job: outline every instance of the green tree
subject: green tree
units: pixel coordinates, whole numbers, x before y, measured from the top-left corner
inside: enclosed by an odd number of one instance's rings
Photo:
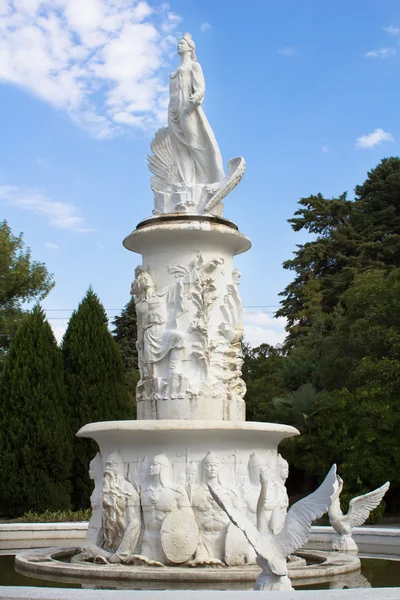
[[[72,315],[62,343],[68,401],[70,432],[74,453],[72,475],[72,501],[74,508],[88,508],[92,486],[87,473],[89,463],[96,451],[96,444],[90,440],[74,438],[77,432],[84,424],[91,422],[133,418],[133,405],[125,384],[123,362],[117,345],[108,329],[108,322],[104,308],[90,287],[78,308]]]
[[[284,262],[284,268],[295,271],[295,278],[282,293],[281,309],[276,314],[288,318],[288,330],[287,347],[294,347],[302,337],[307,337],[315,315],[324,319],[325,332],[329,334],[332,324],[332,316],[342,294],[349,288],[357,274],[369,269],[392,269],[400,266],[400,157],[385,158],[371,171],[363,184],[355,188],[355,202],[347,200],[346,194],[329,200],[318,194],[299,200],[300,207],[289,221],[294,231],[306,230],[316,236],[314,240],[298,246],[293,259]]]
[[[138,363],[138,355],[136,346],[137,338],[137,323],[135,303],[133,298],[125,305],[120,315],[117,315],[112,321],[114,328],[112,332],[113,336],[119,347],[124,367],[126,384],[133,401],[135,401],[136,387],[140,377]],[[136,402],[135,404],[135,416],[136,414]]]
[[[332,462],[337,462],[349,494],[363,493],[382,484],[386,478],[392,481],[387,503],[398,510],[399,470],[399,447],[397,436],[400,418],[400,299],[400,158],[386,158],[369,173],[364,183],[356,187],[354,202],[348,201],[345,195],[327,201],[321,194],[300,200],[300,208],[290,221],[294,231],[307,230],[314,238],[298,247],[292,259],[283,265],[294,272],[294,279],[282,293],[281,309],[277,314],[288,318],[288,336],[284,347],[285,359],[280,372],[283,386],[293,391],[308,382],[325,391],[315,402],[316,410],[307,420],[309,427],[302,437],[288,442],[285,453],[292,449],[291,457],[297,467],[319,477],[327,470]]]
[[[0,381],[0,481],[0,512],[14,517],[30,510],[39,512],[69,508],[70,489],[69,476],[72,453],[68,437],[64,413],[66,402],[62,357],[51,329],[41,309],[37,306],[25,318],[15,334],[5,361]]]
[[[324,345],[324,359],[321,363],[322,375],[333,396],[340,399],[341,405],[337,407],[328,422],[320,422],[320,433],[325,443],[328,439],[340,449],[345,441],[341,432],[339,444],[332,429],[334,423],[343,431],[337,421],[344,420],[349,430],[347,444],[340,452],[343,462],[342,469],[352,490],[360,490],[379,485],[382,478],[392,480],[391,498],[400,487],[400,456],[397,432],[400,424],[400,268],[391,270],[373,269],[357,275],[352,285],[342,296],[342,307],[336,314],[334,331]]]
[[[246,404],[246,419],[250,421],[270,421],[273,409],[272,400],[275,396],[285,393],[288,390],[283,387],[281,373],[282,366],[285,359],[279,348],[275,348],[267,344],[263,344],[258,347],[253,349],[248,345],[244,344],[243,349],[244,360],[243,369],[243,378],[247,386],[247,390],[245,398]]]
[[[0,369],[13,337],[21,320],[28,313],[23,308],[23,304],[30,301],[43,299],[55,285],[52,277],[43,263],[32,261],[30,249],[26,247],[21,233],[17,236],[13,235],[7,222],[3,220],[0,224]]]

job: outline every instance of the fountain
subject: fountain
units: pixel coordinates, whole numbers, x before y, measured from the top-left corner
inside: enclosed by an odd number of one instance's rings
[[[239,290],[240,273],[234,268],[233,257],[250,249],[250,242],[233,223],[222,217],[223,200],[242,179],[246,163],[241,157],[230,160],[225,174],[218,144],[201,106],[204,96],[204,80],[191,35],[186,33],[177,46],[182,63],[170,77],[169,125],[155,133],[149,158],[154,204],[153,215],[141,222],[123,242],[126,249],[142,255],[131,290],[136,303],[140,378],[137,388],[137,420],[90,423],[81,428],[77,436],[94,439],[101,450],[92,462],[90,471],[95,487],[92,497],[93,514],[83,548],[18,554],[17,565],[31,571],[61,575],[155,581],[213,581],[254,580],[259,570],[256,564],[257,544],[230,519],[226,506],[244,514],[255,531],[262,519],[262,534],[283,542],[288,501],[285,483],[288,473],[288,463],[277,453],[280,440],[299,433],[291,426],[245,421],[245,385],[241,377],[242,307]],[[313,517],[327,510],[337,479],[333,469],[326,478],[323,501],[318,491],[309,497],[318,498],[320,508],[306,511],[307,498],[300,508],[309,528]],[[358,570],[359,559],[330,559],[326,565],[320,553],[313,553],[317,578],[332,568],[334,573]],[[286,555],[281,543],[279,572],[285,579]],[[305,567],[305,560],[291,559],[291,573]],[[258,500],[263,493],[261,509]]]

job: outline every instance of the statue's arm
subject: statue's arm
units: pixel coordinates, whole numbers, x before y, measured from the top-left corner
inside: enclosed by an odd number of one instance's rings
[[[195,62],[194,61],[192,70],[193,76],[193,94],[189,97],[190,102],[196,104],[200,104],[203,102],[205,94],[205,81],[202,69],[199,63]]]
[[[263,469],[260,474],[261,489],[260,492],[257,505],[257,528],[260,533],[264,533],[268,531],[268,519],[266,514],[265,507],[266,500],[268,488],[268,478],[267,474],[266,469]]]

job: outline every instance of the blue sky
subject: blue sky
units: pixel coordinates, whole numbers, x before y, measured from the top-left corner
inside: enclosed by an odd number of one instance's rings
[[[0,0],[0,218],[6,218],[15,234],[22,231],[35,259],[45,262],[58,283],[43,304],[59,338],[65,328],[70,311],[75,308],[91,283],[112,318],[128,300],[133,271],[141,258],[122,248],[122,239],[144,218],[151,214],[152,201],[146,157],[153,132],[165,122],[167,76],[177,64],[176,41],[185,30],[192,33],[206,80],[207,89],[204,109],[216,135],[225,162],[240,154],[247,160],[247,172],[240,186],[226,199],[224,216],[237,223],[241,231],[251,239],[253,248],[235,261],[242,273],[241,292],[245,309],[246,336],[253,344],[282,341],[284,322],[271,319],[279,294],[292,277],[281,266],[305,235],[292,233],[288,222],[300,197],[319,192],[329,197],[351,190],[365,179],[366,173],[385,156],[398,155],[400,135],[398,114],[400,51],[400,3],[396,0],[338,0],[329,3],[318,0],[217,0],[171,0],[169,4],[154,1],[110,0]]]

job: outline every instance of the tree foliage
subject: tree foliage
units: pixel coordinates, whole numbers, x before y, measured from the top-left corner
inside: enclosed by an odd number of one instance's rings
[[[50,327],[40,307],[36,307],[24,319],[15,335],[6,358],[0,381],[0,482],[0,513],[12,516],[17,516],[29,510],[38,511],[68,509],[70,491],[69,474],[72,455],[65,420],[66,393],[64,385],[62,356]]]
[[[133,401],[135,401],[136,393],[136,386],[140,377],[138,363],[138,355],[136,346],[137,338],[137,323],[135,303],[133,298],[125,305],[120,315],[117,315],[113,320],[114,329],[112,331],[114,338],[118,345],[121,355],[124,367],[126,385]],[[136,415],[136,402],[135,404],[135,417]]]
[[[23,304],[30,301],[43,299],[55,285],[52,277],[43,263],[32,261],[30,249],[26,247],[21,233],[17,236],[13,235],[7,222],[3,220],[0,224],[0,368],[14,335],[21,320],[27,313],[23,308]]]
[[[294,273],[294,279],[282,293],[281,307],[276,316],[286,316],[288,336],[276,362],[272,362],[272,351],[248,350],[251,366],[245,373],[250,393],[250,408],[253,415],[295,425],[303,434],[299,437],[286,440],[282,446],[282,452],[296,468],[319,479],[335,461],[345,481],[348,495],[367,492],[390,478],[392,485],[386,500],[391,509],[399,509],[400,471],[400,447],[397,434],[400,423],[400,158],[386,158],[369,173],[364,183],[356,187],[354,201],[350,201],[345,193],[336,198],[326,199],[320,194],[301,199],[294,217],[289,220],[294,231],[308,231],[312,236],[311,240],[297,246],[293,258],[284,263],[284,267]],[[271,383],[274,389],[283,390],[271,396],[266,388]],[[254,377],[254,364],[262,375]]]
[[[117,345],[108,329],[108,322],[104,308],[90,287],[78,308],[72,315],[62,343],[68,401],[69,430],[74,452],[72,475],[72,502],[75,509],[88,508],[92,486],[87,473],[90,461],[97,450],[93,441],[75,438],[76,433],[83,425],[92,422],[132,418],[133,412],[133,405],[125,384],[123,362]]]

